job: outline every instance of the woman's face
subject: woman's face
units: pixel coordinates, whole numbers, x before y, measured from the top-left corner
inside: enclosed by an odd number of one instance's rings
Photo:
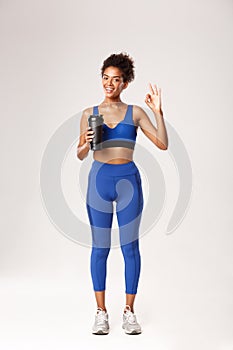
[[[123,77],[122,72],[119,68],[111,66],[105,69],[102,78],[102,83],[104,90],[105,96],[111,98],[115,98],[119,96],[123,89],[124,89],[128,86],[128,82],[123,83]]]

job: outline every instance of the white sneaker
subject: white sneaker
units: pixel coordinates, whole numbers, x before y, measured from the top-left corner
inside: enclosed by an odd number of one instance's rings
[[[97,308],[97,312],[95,316],[95,322],[92,328],[92,334],[103,335],[105,335],[109,333],[109,327],[108,316],[107,312],[106,312],[99,307]]]
[[[126,334],[131,334],[131,335],[135,334],[139,334],[142,332],[141,327],[137,321],[136,316],[135,314],[131,312],[131,309],[129,305],[126,305],[125,310],[125,311],[123,314],[123,323],[122,327],[125,331]]]

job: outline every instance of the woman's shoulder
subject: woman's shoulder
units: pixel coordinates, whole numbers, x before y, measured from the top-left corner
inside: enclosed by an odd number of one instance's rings
[[[134,105],[132,105],[133,107],[133,111],[135,115],[139,115],[140,114],[145,113],[144,109],[140,106],[132,104]]]
[[[142,118],[146,118],[147,117],[147,113],[145,111],[142,107],[137,105],[133,105],[133,118],[135,125],[139,126],[139,122]]]
[[[137,111],[144,111],[142,107],[138,105],[132,104],[134,110]]]
[[[93,110],[93,106],[89,107],[85,107],[87,108],[83,109],[83,114],[87,115],[88,114],[92,114]]]

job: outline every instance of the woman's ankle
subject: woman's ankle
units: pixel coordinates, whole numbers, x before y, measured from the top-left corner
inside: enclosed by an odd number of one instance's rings
[[[134,313],[134,308],[131,304],[131,306],[127,304],[126,304],[124,309],[124,313],[128,312],[126,311],[132,311],[130,312]]]
[[[101,310],[106,312],[107,314],[107,310],[105,306],[98,306],[97,304],[97,309],[101,309]]]

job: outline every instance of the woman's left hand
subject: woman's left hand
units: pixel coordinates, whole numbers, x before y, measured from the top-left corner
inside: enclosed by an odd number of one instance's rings
[[[145,100],[146,104],[155,112],[161,112],[161,88],[157,88],[156,84],[155,83],[153,88],[150,82],[149,84],[150,89],[150,93],[147,94]]]

